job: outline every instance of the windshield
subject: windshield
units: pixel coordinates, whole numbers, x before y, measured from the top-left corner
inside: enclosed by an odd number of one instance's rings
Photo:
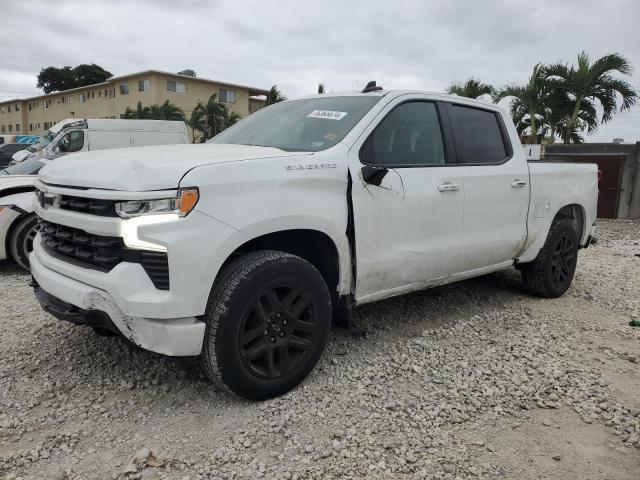
[[[35,152],[40,150],[50,143],[55,136],[51,131],[47,130],[41,137],[39,137],[38,141],[30,146],[28,150],[32,152]]]
[[[341,141],[357,123],[382,97],[378,96],[339,96],[335,97],[304,99],[277,103],[255,113],[209,140],[212,143],[266,146],[288,151],[320,151],[331,147]]]
[[[35,158],[27,159],[22,162],[16,164],[6,168],[2,170],[0,170],[0,174],[9,175],[33,175],[37,174],[39,170],[43,167],[45,163],[41,159]]]

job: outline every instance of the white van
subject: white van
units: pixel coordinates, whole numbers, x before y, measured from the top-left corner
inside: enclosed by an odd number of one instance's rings
[[[65,125],[62,131],[44,148],[44,156],[48,158],[54,158],[68,153],[130,147],[190,143],[185,123],[181,121],[147,120],[99,119],[87,119],[85,120],[78,120],[73,123]]]

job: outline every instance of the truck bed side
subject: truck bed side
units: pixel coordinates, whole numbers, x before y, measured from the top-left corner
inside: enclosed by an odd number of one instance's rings
[[[530,199],[530,206],[527,221],[528,234],[526,243],[518,257],[520,264],[534,259],[544,244],[550,227],[553,220],[562,208],[572,205],[578,205],[582,216],[582,234],[580,240],[580,245],[584,246],[592,232],[597,210],[597,164],[560,163],[548,162],[528,162],[531,188]]]

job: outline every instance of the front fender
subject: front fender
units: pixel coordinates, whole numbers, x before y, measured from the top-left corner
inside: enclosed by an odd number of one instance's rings
[[[34,196],[34,191],[27,191],[5,196],[0,199],[0,205],[17,207],[23,214],[28,213],[32,213],[34,210],[33,204]]]

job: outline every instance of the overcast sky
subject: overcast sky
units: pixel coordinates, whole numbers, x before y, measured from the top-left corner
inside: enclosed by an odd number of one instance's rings
[[[266,88],[276,83],[289,98],[315,93],[318,83],[323,81],[329,91],[358,89],[371,78],[386,88],[404,88],[442,91],[449,83],[473,76],[497,86],[510,82],[525,82],[536,62],[573,61],[581,49],[594,58],[613,51],[625,55],[636,68],[630,82],[640,90],[640,0],[539,0],[535,2],[489,0],[443,1],[397,0],[339,1],[161,0],[133,1],[99,0],[71,1],[0,0],[2,16],[0,59],[0,99],[37,95],[36,76],[43,66],[60,66],[96,62],[117,76],[150,68],[174,72],[190,67],[202,77]],[[588,141],[608,141],[617,136],[629,141],[640,140],[640,107],[635,107],[633,112],[620,114],[609,124],[601,127]]]

